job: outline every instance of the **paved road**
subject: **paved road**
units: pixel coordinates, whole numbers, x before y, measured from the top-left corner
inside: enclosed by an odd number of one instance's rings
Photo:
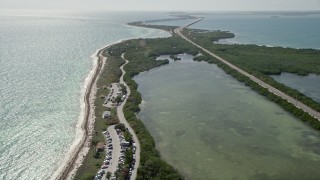
[[[264,82],[252,75],[248,73],[234,65],[219,56],[199,45],[194,42],[182,34],[181,31],[185,28],[197,22],[202,20],[204,18],[200,18],[184,26],[182,26],[174,30],[175,34],[176,34],[194,45],[201,49],[208,54],[224,63],[233,69],[244,75],[249,78],[253,81],[257,83],[261,86],[268,89],[268,90],[276,95],[281,97],[289,102],[293,104],[297,107],[303,110],[319,120],[320,120],[320,113],[297,100],[268,84]]]
[[[131,92],[130,89],[124,81],[123,78],[126,72],[123,69],[126,64],[130,62],[124,58],[124,54],[121,55],[122,59],[123,59],[127,62],[119,68],[122,70],[122,75],[120,78],[120,83],[125,85],[125,86],[127,90],[127,95],[125,99],[117,109],[117,114],[120,122],[124,124],[128,130],[132,135],[136,145],[136,161],[133,171],[132,169],[132,174],[130,179],[134,180],[135,179],[136,179],[137,174],[137,170],[139,166],[140,160],[140,144],[135,132],[134,131],[126,120],[124,116],[123,110],[123,106],[124,106]]]
[[[113,145],[112,154],[109,167],[106,169],[105,170],[106,173],[102,176],[102,179],[104,180],[108,179],[106,178],[107,172],[110,172],[113,176],[115,172],[116,172],[118,164],[118,160],[120,156],[121,153],[120,152],[121,148],[120,144],[120,140],[118,135],[115,129],[115,125],[113,125],[108,127],[107,132],[108,132],[111,139],[112,139],[112,143],[111,144]],[[106,141],[106,145],[107,144],[106,148],[106,152],[108,149],[108,145],[111,143],[107,143],[107,139]]]
[[[113,175],[116,172],[118,164],[118,160],[120,156],[120,149],[121,151],[120,141],[119,137],[115,129],[115,125],[111,126],[109,126],[108,129],[109,134],[112,140],[113,149],[112,152],[112,160],[110,165],[107,170],[111,172]]]

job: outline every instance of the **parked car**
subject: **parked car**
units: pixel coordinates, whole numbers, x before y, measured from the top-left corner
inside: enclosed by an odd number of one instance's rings
[[[103,165],[102,164],[101,169],[105,169],[109,167],[107,165]]]

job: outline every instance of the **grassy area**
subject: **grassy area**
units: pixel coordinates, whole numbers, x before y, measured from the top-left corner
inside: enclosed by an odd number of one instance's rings
[[[102,117],[103,111],[108,110],[103,106],[104,100],[104,96],[108,95],[109,91],[107,88],[111,83],[118,82],[121,75],[121,70],[118,68],[125,62],[120,58],[108,57],[105,66],[100,75],[97,82],[97,95],[94,103],[95,107],[95,122],[94,126],[95,130],[93,134],[93,137],[90,149],[87,156],[83,162],[83,164],[79,169],[74,179],[78,180],[92,180],[96,174],[103,162],[105,156],[105,152],[100,154],[99,158],[95,158],[96,154],[95,147],[98,142],[104,142],[105,140],[102,132],[106,130],[108,126],[106,122]],[[111,110],[111,118],[108,122],[112,121],[114,124],[119,122],[116,112],[115,108]]]

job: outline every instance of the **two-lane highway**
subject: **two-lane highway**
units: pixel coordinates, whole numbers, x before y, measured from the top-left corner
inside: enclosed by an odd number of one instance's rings
[[[277,89],[254,76],[250,74],[238,67],[219,56],[199,45],[191,40],[187,37],[182,34],[182,30],[187,27],[202,20],[204,18],[200,18],[186,25],[180,27],[174,30],[174,33],[192,44],[196,46],[211,56],[227,65],[231,68],[237,71],[243,75],[249,78],[253,81],[257,83],[261,86],[268,89],[269,91],[291,103],[297,107],[308,113],[312,116],[320,120],[320,113],[306,105],[294,98]]]

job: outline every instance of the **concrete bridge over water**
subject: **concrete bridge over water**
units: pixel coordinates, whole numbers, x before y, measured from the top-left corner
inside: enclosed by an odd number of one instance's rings
[[[171,18],[164,19],[148,20],[142,21],[143,24],[157,23],[160,22],[177,21],[182,20],[195,19],[199,19],[196,17],[189,16],[187,17]]]

